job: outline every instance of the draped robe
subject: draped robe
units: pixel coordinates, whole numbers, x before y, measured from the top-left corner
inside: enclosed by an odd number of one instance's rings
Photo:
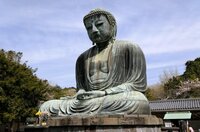
[[[77,91],[82,90],[89,91],[98,90],[102,91],[106,91],[107,95],[102,97],[95,98],[84,100],[79,100],[75,97],[58,100],[50,100],[43,104],[40,108],[41,111],[47,111],[52,114],[60,115],[64,115],[97,114],[150,114],[150,110],[149,103],[147,99],[143,94],[146,90],[146,64],[144,55],[142,51],[138,46],[127,41],[117,41],[111,43],[106,47],[108,52],[107,59],[107,66],[108,70],[107,77],[103,76],[104,77],[103,81],[97,83],[91,80],[90,71],[95,69],[91,68],[91,64],[92,58],[98,54],[97,50],[97,46],[93,47],[81,54],[77,60],[76,67],[76,73]],[[102,76],[97,76],[97,80],[101,78]]]

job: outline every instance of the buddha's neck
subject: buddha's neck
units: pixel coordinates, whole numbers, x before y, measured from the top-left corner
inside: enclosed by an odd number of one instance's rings
[[[109,41],[101,43],[96,43],[97,49],[100,51],[104,49],[109,45]]]

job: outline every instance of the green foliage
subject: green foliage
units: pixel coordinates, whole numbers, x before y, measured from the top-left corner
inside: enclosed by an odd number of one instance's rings
[[[183,75],[177,76],[170,79],[164,84],[164,88],[166,93],[167,93],[168,98],[185,98],[196,97],[200,97],[199,91],[200,91],[198,87],[194,87],[191,85],[189,87],[185,85],[191,84],[191,80],[192,81],[199,80],[200,78],[200,58],[197,58],[193,61],[187,61],[185,65],[186,65],[186,69]],[[180,94],[177,94],[178,93]]]
[[[195,98],[200,97],[200,87],[198,88],[191,88],[191,89],[188,94],[189,94],[191,98]]]
[[[13,121],[14,120],[23,120],[28,116],[33,116],[37,111],[37,106],[39,101],[45,99],[44,95],[45,95],[48,85],[47,81],[39,79],[38,79],[36,75],[35,76],[36,69],[33,69],[30,67],[25,63],[21,63],[21,61],[22,53],[13,51],[9,51],[7,52],[3,50],[0,50],[0,107],[0,123],[9,122]]]
[[[200,58],[197,58],[193,61],[188,61],[185,63],[186,69],[183,75],[178,75],[178,72],[176,71],[165,71],[164,70],[163,75],[160,76],[160,84],[155,85],[150,87],[145,93],[148,99],[151,100],[167,99],[186,98],[195,98],[200,97],[200,80],[199,82],[200,76]]]
[[[179,80],[179,76],[175,77],[171,77],[173,78],[169,79],[167,83],[165,83],[164,88],[164,90],[167,95],[166,94],[167,98],[176,98],[176,90],[180,88],[179,87],[181,83],[180,78]]]
[[[146,96],[148,100],[153,101],[151,100],[156,100],[154,94],[153,95],[153,90],[149,88],[148,88],[146,92],[145,91],[145,96]]]
[[[167,83],[165,83],[164,87],[166,91],[170,90],[171,88],[176,89],[178,89],[181,83],[181,81],[178,75],[177,77],[173,77],[170,79],[169,79]]]
[[[62,89],[60,86],[56,85],[57,86],[51,86],[49,90],[48,91],[48,100],[51,99],[61,99],[59,98],[67,96],[71,96],[75,95],[76,91],[75,88],[66,88]]]
[[[170,69],[169,70],[165,70],[162,72],[164,73],[159,76],[160,80],[160,83],[163,87],[164,85],[164,84],[172,78],[178,76],[178,72],[177,69],[172,69],[174,70]]]
[[[51,86],[49,90],[46,92],[48,92],[48,96],[47,100],[54,99],[59,99],[61,97],[65,96],[63,92],[61,87],[57,85],[55,86]]]
[[[185,65],[186,65],[186,70],[182,76],[184,80],[189,80],[187,79],[191,80],[195,80],[196,78],[200,78],[200,58],[197,58],[193,61],[187,61]]]
[[[145,93],[145,94],[148,99],[148,100],[152,101],[153,100],[158,100],[166,98],[166,95],[162,84],[156,84],[151,86],[150,86],[146,92]]]

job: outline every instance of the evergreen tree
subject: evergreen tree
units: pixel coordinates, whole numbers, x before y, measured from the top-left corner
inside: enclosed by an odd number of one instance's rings
[[[33,69],[29,66],[27,66],[26,62],[24,63],[21,62],[22,54],[21,52],[9,51],[7,52],[3,50],[0,50],[0,123],[10,122],[18,120],[24,121],[27,116],[33,116],[37,111],[37,106],[39,101],[45,99],[45,94],[48,87],[48,83],[46,80],[42,80],[38,78],[37,77],[35,73],[36,73],[36,69]]]
[[[184,80],[194,80],[198,78],[200,78],[200,58],[197,58],[193,61],[187,61],[185,65],[186,65],[186,70],[182,76]]]

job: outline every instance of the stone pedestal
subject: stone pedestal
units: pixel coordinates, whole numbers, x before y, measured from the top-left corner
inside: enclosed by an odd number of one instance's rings
[[[34,132],[85,132],[161,132],[161,125],[163,125],[163,123],[162,119],[155,117],[157,116],[149,115],[105,115],[101,116],[94,116],[82,117],[78,116],[62,117],[55,117],[48,120],[48,122],[47,126],[43,127],[26,127],[25,130],[27,132],[29,131]]]

